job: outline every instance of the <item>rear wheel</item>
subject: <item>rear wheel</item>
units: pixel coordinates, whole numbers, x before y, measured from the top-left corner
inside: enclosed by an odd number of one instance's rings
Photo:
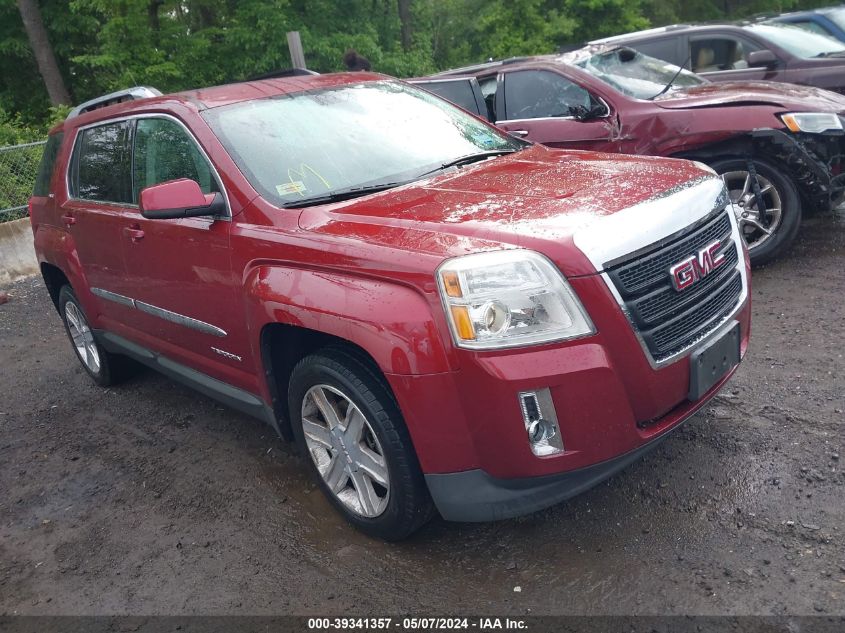
[[[748,246],[752,264],[762,264],[782,254],[795,239],[801,222],[801,202],[795,183],[773,164],[755,157],[751,159],[726,159],[714,161],[709,164],[723,178],[733,205],[740,231]]]
[[[367,534],[388,540],[400,540],[410,535],[429,519],[432,512],[431,501],[407,431],[396,403],[380,378],[366,362],[340,348],[330,348],[305,358],[294,368],[289,387],[290,417],[298,445],[307,459],[311,471],[326,496],[348,521]]]
[[[77,357],[85,370],[99,386],[109,386],[121,381],[129,371],[131,362],[128,358],[107,352],[96,340],[91,329],[86,315],[70,285],[66,285],[61,288],[59,295],[59,309],[67,332]]]

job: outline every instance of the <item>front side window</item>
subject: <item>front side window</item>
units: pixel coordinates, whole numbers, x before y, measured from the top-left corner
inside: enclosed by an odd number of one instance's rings
[[[377,187],[385,188],[420,178],[437,171],[451,161],[473,155],[487,156],[522,149],[526,144],[467,114],[446,101],[411,86],[391,81],[379,81],[334,87],[255,100],[206,110],[202,115],[252,185],[265,199],[280,206]]]
[[[747,68],[748,66],[745,60],[747,53],[758,48],[749,43],[736,38],[728,37],[713,37],[705,39],[696,39],[690,42],[690,58],[693,72],[699,73],[714,72]]]
[[[97,126],[82,130],[77,144],[73,193],[75,197],[87,200],[116,203],[131,203],[129,135],[129,124],[125,121]]]
[[[543,70],[525,70],[506,74],[505,82],[505,107],[508,119],[528,119],[570,116],[578,108],[590,109],[591,103],[591,96],[585,89],[566,78],[554,72]]]
[[[134,182],[134,201],[138,200],[141,189],[170,180],[186,178],[196,181],[205,194],[219,191],[218,185],[209,164],[193,140],[178,123],[169,119],[157,118],[142,118],[137,121],[134,142],[133,178]]]

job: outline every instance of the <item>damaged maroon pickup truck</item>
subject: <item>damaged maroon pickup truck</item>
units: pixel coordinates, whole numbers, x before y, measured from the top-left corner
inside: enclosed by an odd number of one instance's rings
[[[783,252],[796,236],[803,212],[829,209],[841,201],[845,182],[840,178],[842,166],[844,96],[815,88],[769,82],[712,83],[694,74],[625,47],[594,46],[561,55],[518,58],[454,70],[411,81],[493,122],[511,134],[553,147],[687,158],[706,163],[725,179],[753,264],[762,264]]]

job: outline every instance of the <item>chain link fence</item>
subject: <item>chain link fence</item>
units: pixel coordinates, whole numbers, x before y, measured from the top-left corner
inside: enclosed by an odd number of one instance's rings
[[[27,202],[32,194],[39,164],[46,141],[41,141],[12,146],[0,147],[0,223],[24,217],[27,211]]]

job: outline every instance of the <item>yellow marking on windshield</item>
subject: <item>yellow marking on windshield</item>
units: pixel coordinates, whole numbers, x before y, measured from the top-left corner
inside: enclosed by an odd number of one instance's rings
[[[298,169],[289,168],[287,174],[291,183],[304,181],[306,172],[310,173],[321,181],[327,190],[331,189],[330,183],[318,172],[314,168],[307,164],[301,163]],[[304,196],[305,187],[302,187],[299,191],[300,195]],[[294,177],[295,175],[299,177],[301,181],[294,181]]]

